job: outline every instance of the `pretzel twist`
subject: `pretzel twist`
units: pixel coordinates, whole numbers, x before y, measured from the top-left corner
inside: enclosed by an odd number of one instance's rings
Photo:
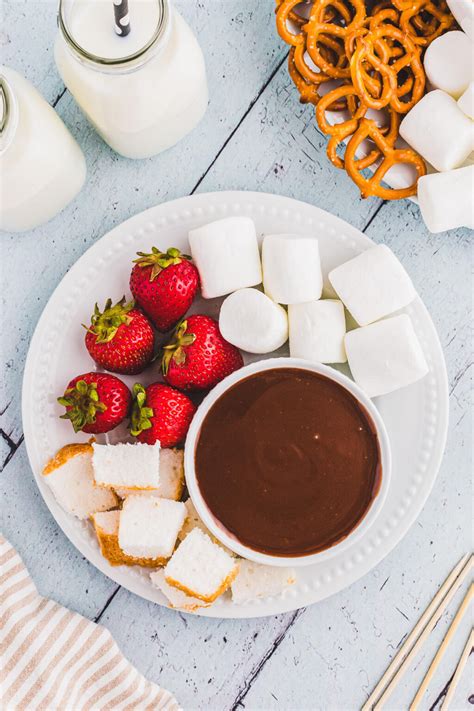
[[[364,118],[360,120],[359,126],[352,136],[346,148],[344,163],[345,168],[355,184],[359,187],[362,197],[376,196],[380,198],[388,200],[405,198],[416,194],[418,179],[426,174],[426,167],[422,158],[412,149],[397,149],[385,138],[373,120]],[[381,163],[371,177],[367,178],[360,173],[357,164],[356,154],[362,144],[368,137],[372,140],[380,151],[383,157]],[[409,187],[394,189],[382,186],[381,182],[387,172],[397,163],[410,164],[414,166],[418,177]]]

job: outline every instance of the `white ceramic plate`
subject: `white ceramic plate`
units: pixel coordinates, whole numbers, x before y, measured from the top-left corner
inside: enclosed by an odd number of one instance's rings
[[[231,215],[246,215],[254,219],[258,233],[291,232],[318,235],[324,274],[374,244],[358,230],[336,217],[316,207],[284,197],[250,192],[224,192],[191,196],[154,207],[130,219],[109,232],[84,254],[65,276],[51,297],[39,321],[30,346],[23,383],[23,424],[28,455],[39,488],[53,516],[71,541],[88,560],[117,583],[148,600],[164,605],[166,600],[151,584],[146,573],[137,568],[111,567],[101,555],[91,528],[63,511],[42,479],[41,470],[47,460],[65,443],[88,439],[74,435],[68,422],[59,419],[62,410],[55,400],[73,376],[94,369],[83,343],[84,331],[80,324],[88,322],[95,301],[103,304],[107,297],[118,298],[127,293],[131,262],[137,250],[173,246],[187,250],[187,231],[212,220]],[[346,550],[330,559],[298,570],[298,582],[283,595],[237,606],[226,595],[199,614],[216,617],[250,617],[277,614],[319,601],[346,587],[372,569],[402,538],[417,517],[429,494],[437,474],[445,445],[448,416],[447,376],[441,347],[431,319],[422,301],[418,299],[404,311],[410,314],[430,367],[430,374],[414,385],[375,400],[386,426],[391,442],[393,463],[391,485],[379,516],[367,533]],[[197,301],[192,309],[217,316],[220,300]],[[153,370],[142,379],[145,384],[159,378]],[[275,355],[288,355],[285,347]],[[326,278],[325,293],[331,295]],[[138,378],[124,378],[130,383]]]

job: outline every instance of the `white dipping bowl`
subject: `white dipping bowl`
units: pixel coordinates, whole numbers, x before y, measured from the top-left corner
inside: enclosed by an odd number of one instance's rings
[[[391,456],[389,439],[382,418],[373,403],[353,381],[338,371],[328,366],[290,357],[281,357],[261,360],[250,364],[232,373],[211,390],[199,407],[193,419],[186,438],[184,460],[186,484],[192,501],[204,524],[219,541],[235,553],[242,557],[258,563],[276,566],[306,566],[328,559],[352,546],[355,541],[368,531],[376,519],[385,500],[390,483],[391,473]],[[221,524],[209,508],[200,491],[196,476],[195,465],[195,450],[204,419],[215,402],[230,388],[240,381],[261,372],[280,368],[284,369],[291,368],[304,370],[320,374],[339,384],[352,394],[368,414],[375,428],[379,446],[382,474],[379,489],[369,508],[356,526],[347,537],[328,548],[318,552],[302,556],[276,556],[260,552],[243,544]]]

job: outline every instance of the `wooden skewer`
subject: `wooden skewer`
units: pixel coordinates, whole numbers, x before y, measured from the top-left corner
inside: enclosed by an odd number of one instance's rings
[[[404,666],[406,660],[414,654],[419,647],[418,641],[422,634],[424,639],[429,634],[447,605],[467,575],[473,562],[473,557],[466,554],[453,569],[405,641],[403,645],[374,689],[367,701],[362,708],[362,711],[369,711],[376,708],[380,709],[382,700],[387,698],[392,693],[399,671],[402,675],[408,664]]]
[[[410,707],[409,711],[417,711],[420,702],[444,654],[464,615],[470,603],[474,596],[474,584],[471,585],[450,626],[426,674],[417,693],[414,698]]]
[[[450,684],[448,691],[441,707],[441,711],[447,711],[451,702],[465,666],[471,652],[474,646],[474,628],[470,634],[461,656]]]

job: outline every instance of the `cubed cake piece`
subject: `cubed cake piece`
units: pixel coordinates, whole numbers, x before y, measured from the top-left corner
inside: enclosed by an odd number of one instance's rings
[[[226,218],[204,225],[189,232],[189,242],[192,256],[200,275],[202,294],[204,298],[212,298],[225,295],[242,288],[258,285],[262,282],[262,274],[260,258],[255,226],[251,218],[240,216]]]
[[[319,299],[322,293],[323,284],[318,241],[316,237],[287,234],[265,235],[262,250],[263,278],[265,293],[274,301],[280,304],[291,304],[308,302]]]
[[[87,443],[81,444],[68,444],[61,448],[51,460],[45,466],[43,474],[57,501],[66,511],[81,519],[87,519],[94,513],[98,511],[105,511],[117,505],[118,500],[115,494],[110,490],[96,486],[94,479],[92,463],[93,450],[92,445]]]
[[[120,510],[112,510],[114,511],[100,512],[92,515],[91,519],[97,536],[102,555],[107,559],[110,564],[114,566],[121,565],[137,565],[142,567],[155,568],[165,563],[167,558],[138,558],[129,556],[122,551],[119,545],[118,537],[120,516]]]
[[[256,599],[279,595],[297,581],[294,569],[281,567],[262,565],[243,559],[240,563],[240,569],[238,574],[231,585],[232,597],[233,602],[239,604],[243,604]]]
[[[329,280],[340,298],[359,325],[363,326],[378,320],[408,305],[416,296],[416,292],[410,278],[399,261],[390,249],[384,245],[379,245],[365,251],[361,254],[333,269],[329,274]]]
[[[222,547],[212,541],[210,537],[198,528],[194,528],[181,543],[164,569],[166,582],[170,585],[179,589],[187,595],[194,597],[209,603],[214,601],[220,595],[225,592],[234,579],[238,572],[238,564],[234,558],[224,551]]]
[[[149,574],[153,584],[163,593],[170,603],[170,607],[181,609],[188,612],[192,612],[201,607],[206,607],[210,604],[202,601],[197,598],[189,596],[179,589],[170,585],[166,582],[164,570],[161,569]]]
[[[113,445],[93,443],[93,464],[95,481],[100,486],[106,486],[115,488],[124,487],[131,489],[156,489],[160,482],[160,442],[151,445],[139,443],[120,443]]]
[[[347,361],[344,343],[346,328],[344,306],[340,300],[328,299],[299,304],[293,304],[288,307],[290,342],[290,356],[321,363],[342,363]]]
[[[413,383],[424,377],[429,370],[426,360],[409,316],[404,313],[352,331],[346,335],[345,342],[349,365],[355,381],[370,397],[386,394]]]
[[[170,499],[177,501],[181,499],[184,487],[184,466],[183,462],[184,454],[183,450],[175,449],[161,449],[160,454],[159,477],[159,486],[155,489],[149,489],[139,490],[131,488],[121,487],[115,488],[116,492],[121,499],[126,498],[134,493],[138,493],[154,497]]]
[[[159,498],[152,498],[133,494],[124,501],[120,517],[119,530],[119,544],[121,549],[130,556],[142,558],[168,558],[172,555],[178,534],[184,522],[186,515],[186,508],[183,503]]]

